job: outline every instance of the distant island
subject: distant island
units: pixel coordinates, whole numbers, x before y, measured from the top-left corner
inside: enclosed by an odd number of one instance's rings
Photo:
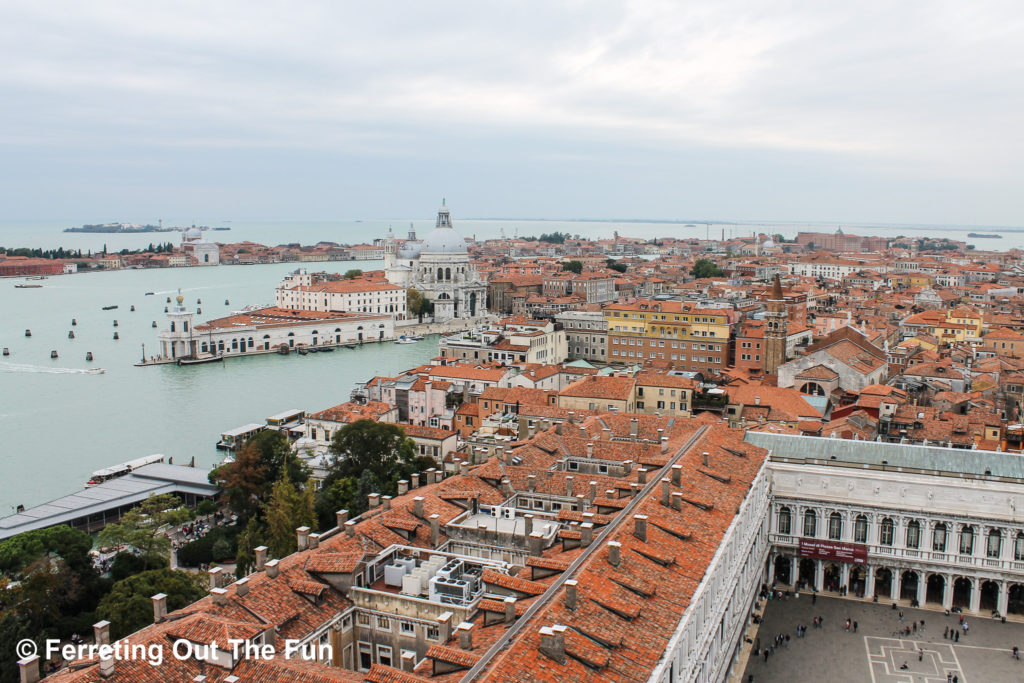
[[[179,232],[195,228],[201,230],[210,230],[209,226],[173,227],[165,227],[161,224],[157,225],[148,224],[144,225],[119,223],[107,223],[105,224],[87,224],[80,227],[65,228],[63,232],[70,233],[146,233]],[[211,229],[221,231],[231,230],[230,227],[219,227]]]
[[[971,232],[973,233],[968,233],[967,237],[972,238],[1002,238],[1002,235],[998,234],[993,234],[975,233]]]

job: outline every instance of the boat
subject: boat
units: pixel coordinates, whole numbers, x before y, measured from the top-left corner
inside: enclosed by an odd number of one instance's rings
[[[309,347],[308,350],[308,352],[312,353],[316,353],[320,350],[316,347]]]
[[[320,347],[318,350],[321,352],[333,352],[335,348],[327,346],[326,346],[324,347]]]
[[[221,362],[225,359],[223,355],[208,355],[206,356],[182,357],[177,359],[177,363],[179,366],[184,365],[191,365],[215,362]]]
[[[118,308],[118,305],[110,305],[102,307],[102,310],[113,310]]]
[[[299,355],[307,355],[308,351],[304,348],[300,347],[296,349],[296,350]]]
[[[42,288],[43,286],[44,285],[34,284],[17,284],[16,283],[15,288]]]
[[[150,296],[156,294],[153,292],[147,292],[146,291],[145,296]]]
[[[394,342],[397,344],[412,344],[417,342],[418,340],[414,338],[403,335]]]
[[[997,239],[1001,239],[1003,235],[996,234],[972,233],[967,233],[967,237],[972,238],[980,238]]]
[[[89,374],[93,375],[100,374],[105,374],[106,370],[102,368],[96,368],[92,369],[87,369],[82,372],[85,374]]]
[[[416,341],[421,341],[425,339],[426,338],[422,335],[414,335],[410,337],[410,338]]]
[[[347,349],[353,350],[357,348],[357,345],[353,344],[344,344],[346,345],[342,345]]]
[[[146,465],[164,462],[164,456],[159,454],[147,456],[99,470],[95,471],[84,486],[87,488],[100,484],[106,481],[126,475],[137,469]]]

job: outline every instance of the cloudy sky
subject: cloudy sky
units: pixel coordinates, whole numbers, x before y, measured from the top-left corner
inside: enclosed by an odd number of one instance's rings
[[[1020,2],[922,2],[599,2],[230,2],[0,2],[0,219],[125,220],[182,217],[212,222],[235,219],[333,219],[429,216],[444,195],[463,217],[665,218],[1024,225],[1024,13]]]

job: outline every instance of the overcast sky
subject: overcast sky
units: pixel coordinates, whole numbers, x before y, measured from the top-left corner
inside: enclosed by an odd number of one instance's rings
[[[668,218],[1024,225],[1024,9],[1019,0],[1004,2],[684,2],[288,2],[0,2],[0,219],[129,220],[182,217],[208,222],[237,219],[334,219],[430,216],[444,195],[460,217]]]

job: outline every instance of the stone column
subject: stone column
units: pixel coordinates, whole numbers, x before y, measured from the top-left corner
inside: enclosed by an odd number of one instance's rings
[[[948,610],[952,608],[953,593],[953,577],[949,574],[943,575],[944,581],[944,587],[943,592],[942,605],[945,610]]]
[[[997,609],[1000,615],[1004,617],[1006,616],[1008,608],[1008,581],[998,581],[999,590],[997,604]]]
[[[840,565],[841,569],[840,582],[840,587],[845,586],[849,591],[850,569],[850,564],[845,562]]]
[[[866,564],[865,567],[866,576],[865,587],[865,597],[869,599],[874,598],[875,588],[875,572],[876,568],[872,565]]]
[[[791,559],[791,580],[794,587],[800,582],[800,557],[795,552]]]
[[[822,592],[824,587],[823,585],[824,577],[824,564],[822,560],[815,560],[815,566],[814,587],[817,592]]]
[[[767,569],[767,575],[763,583],[770,585],[774,578],[775,560],[775,556],[773,552],[769,554]]]
[[[919,606],[923,607],[926,601],[927,591],[927,586],[926,573],[922,571],[918,573],[918,578],[917,599]]]
[[[980,593],[981,581],[977,578],[971,578],[971,596],[969,604],[969,608],[971,612],[978,613],[980,610]]]
[[[901,581],[901,570],[892,567],[892,576],[890,598],[892,602],[899,601]]]

